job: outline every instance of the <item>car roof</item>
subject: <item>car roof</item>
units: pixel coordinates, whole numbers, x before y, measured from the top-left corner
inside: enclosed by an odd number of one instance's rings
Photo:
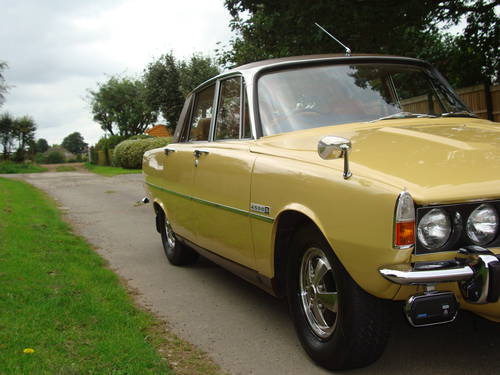
[[[259,72],[265,70],[303,64],[319,63],[323,62],[334,61],[349,63],[350,62],[380,62],[384,61],[389,62],[410,63],[422,65],[430,65],[422,60],[414,58],[389,55],[371,54],[353,54],[348,56],[344,54],[316,54],[312,55],[293,56],[263,60],[246,64],[232,68],[204,82],[195,88],[193,92],[213,82],[218,79],[235,74],[242,74],[245,76],[253,76]]]

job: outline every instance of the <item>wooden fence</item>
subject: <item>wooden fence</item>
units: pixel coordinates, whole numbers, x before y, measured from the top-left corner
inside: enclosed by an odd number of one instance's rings
[[[500,122],[500,85],[491,86],[488,88],[483,85],[478,85],[476,86],[468,87],[456,90],[463,102],[477,115],[482,118]]]
[[[481,118],[500,122],[500,85],[487,87],[484,85],[477,85],[456,90],[455,90],[465,104],[477,115]],[[434,108],[440,108],[434,97],[431,104],[427,96],[420,96],[418,97],[413,97],[402,101],[404,111],[416,113],[427,113],[429,106],[434,106]]]

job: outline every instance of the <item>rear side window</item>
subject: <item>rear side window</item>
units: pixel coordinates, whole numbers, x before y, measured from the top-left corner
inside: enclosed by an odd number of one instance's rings
[[[236,77],[227,79],[221,82],[220,87],[220,98],[216,124],[215,138],[216,140],[229,139],[238,139],[240,131],[241,107],[241,77]]]
[[[208,141],[209,137],[211,120],[213,116],[213,102],[215,90],[215,85],[212,85],[199,92],[196,96],[195,103],[192,114],[190,126],[189,141]]]

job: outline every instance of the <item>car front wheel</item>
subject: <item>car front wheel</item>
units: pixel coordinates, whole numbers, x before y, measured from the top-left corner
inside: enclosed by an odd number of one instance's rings
[[[327,242],[319,231],[312,225],[303,227],[295,233],[292,242],[292,250],[287,269],[287,288],[290,310],[298,336],[303,347],[313,360],[324,367],[334,370],[348,369],[366,366],[379,358],[383,352],[389,336],[391,323],[388,302],[377,298],[363,291],[349,275],[335,255]]]

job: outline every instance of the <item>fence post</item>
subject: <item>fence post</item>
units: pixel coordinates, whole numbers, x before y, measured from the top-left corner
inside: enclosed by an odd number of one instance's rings
[[[484,90],[486,107],[487,115],[487,119],[491,121],[495,120],[494,119],[493,112],[493,107],[492,96],[490,88],[490,83],[491,82],[487,81],[484,84]]]

